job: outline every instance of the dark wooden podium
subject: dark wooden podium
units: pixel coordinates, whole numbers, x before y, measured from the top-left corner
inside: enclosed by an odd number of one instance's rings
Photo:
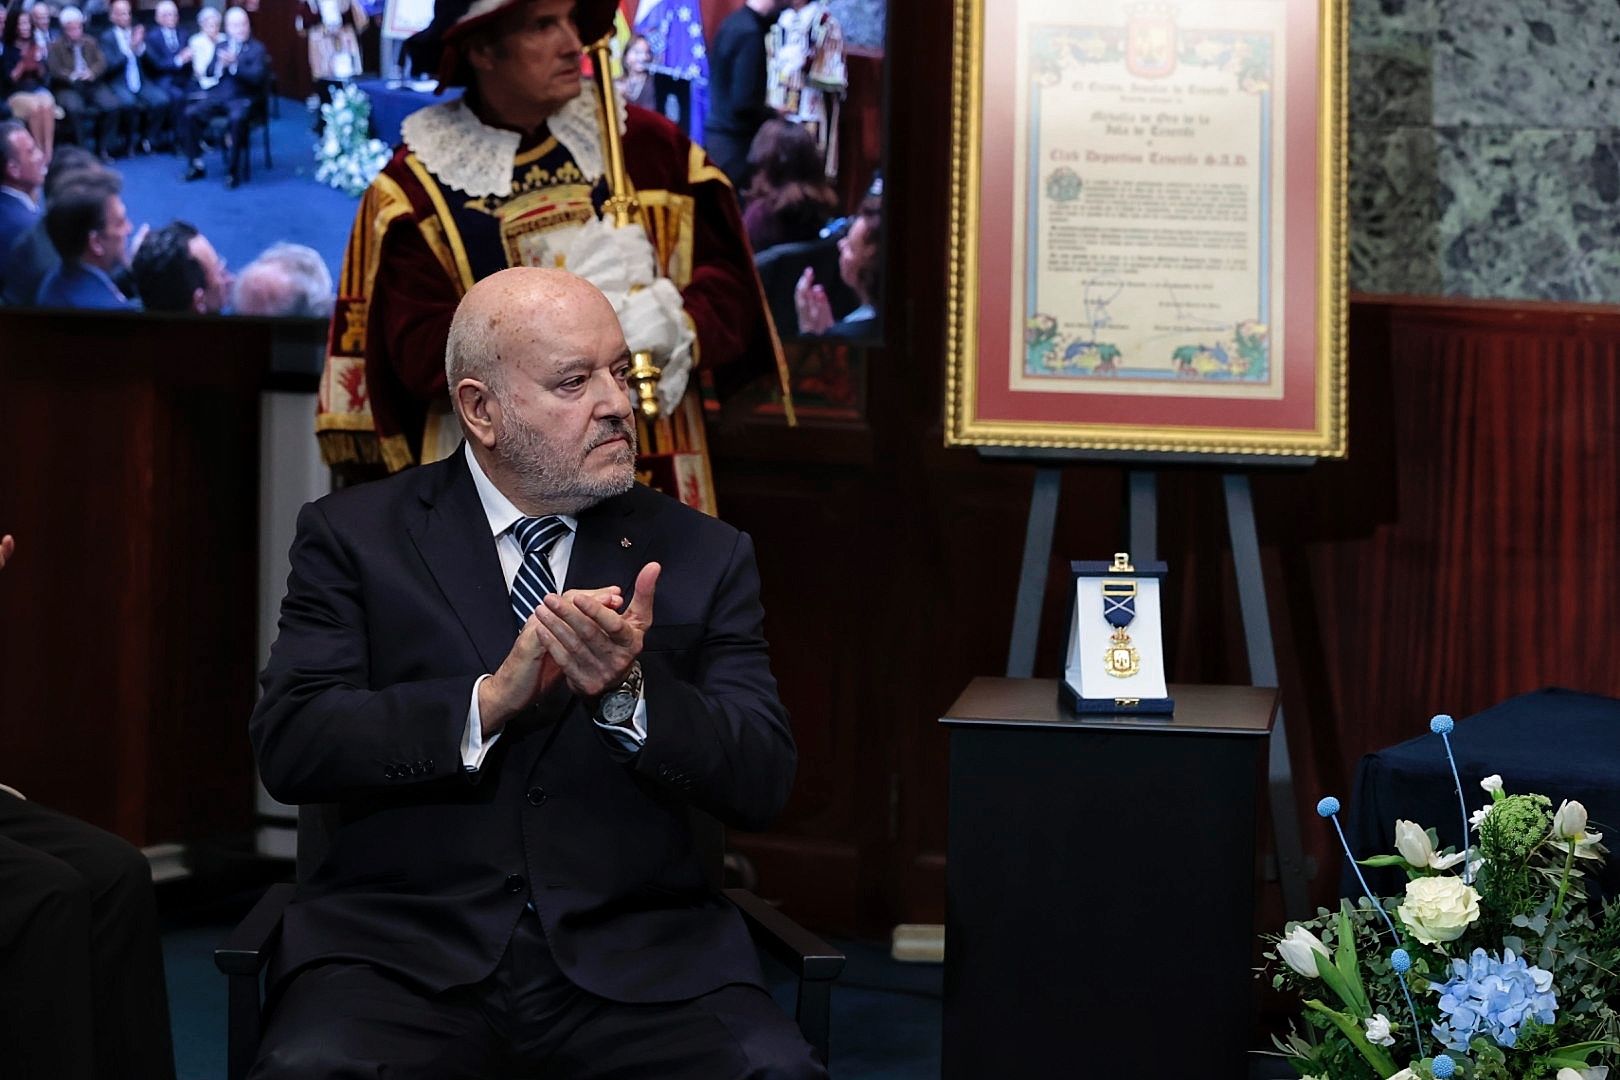
[[[943,1074],[949,1080],[991,1077],[1127,1077],[1183,1074],[1215,1079],[1246,1076],[1245,1055],[1253,1022],[1251,958],[1257,793],[1263,790],[1267,738],[1278,701],[1274,688],[1174,685],[1175,716],[1079,717],[1060,708],[1057,681],[978,678],[940,720],[950,730],[950,759]]]
[[[301,323],[96,312],[52,313],[4,309],[0,318],[0,531],[17,534],[16,561],[0,574],[0,776],[31,798],[90,821],[141,845],[245,833],[253,819],[253,772],[245,725],[255,698],[260,427],[260,392],[271,378],[276,341],[308,331]]]

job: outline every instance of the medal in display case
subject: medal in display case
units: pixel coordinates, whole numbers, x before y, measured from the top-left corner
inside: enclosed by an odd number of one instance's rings
[[[1078,561],[1070,563],[1074,586],[1069,641],[1059,695],[1066,706],[1081,714],[1171,714],[1174,705],[1166,686],[1160,587],[1167,571],[1162,561],[1134,566],[1128,553],[1116,553],[1112,561]]]

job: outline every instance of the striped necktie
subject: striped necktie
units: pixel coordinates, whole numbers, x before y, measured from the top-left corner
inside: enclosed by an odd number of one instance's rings
[[[567,523],[557,516],[521,517],[512,527],[512,533],[525,555],[513,581],[510,600],[520,629],[546,595],[558,591],[548,559],[549,552],[561,537],[570,531]]]

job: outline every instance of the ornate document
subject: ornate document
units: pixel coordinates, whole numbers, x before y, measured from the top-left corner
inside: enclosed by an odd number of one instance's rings
[[[1147,393],[1199,396],[1281,397],[1282,369],[1271,362],[1271,343],[1281,315],[1270,304],[1280,285],[1283,218],[1275,212],[1286,169],[1281,99],[1275,94],[1285,11],[1281,4],[1238,0],[1123,5],[1105,0],[1047,0],[1025,5],[1018,64],[1034,76],[1020,82],[1017,171],[1029,180],[1017,193],[1027,228],[1017,239],[1017,262],[1024,267],[1017,346],[1024,360],[1011,371],[1013,384],[1082,393]]]
[[[947,442],[968,444],[1337,456],[1344,452],[1343,99],[1344,10],[1339,0],[959,0],[956,80],[966,102],[954,126],[959,178],[953,209]]]

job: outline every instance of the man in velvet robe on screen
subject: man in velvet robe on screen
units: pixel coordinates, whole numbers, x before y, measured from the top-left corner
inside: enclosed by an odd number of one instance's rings
[[[509,266],[566,267],[601,287],[618,313],[633,351],[650,353],[663,372],[659,388],[663,417],[641,425],[643,454],[673,452],[671,473],[657,486],[692,506],[714,511],[696,369],[713,370],[722,394],[771,369],[775,354],[735,195],[725,175],[669,121],[642,108],[621,105],[618,118],[627,172],[650,228],[615,228],[601,214],[609,189],[599,96],[582,76],[585,45],[610,33],[616,4],[608,0],[439,0],[431,28],[407,44],[415,69],[437,73],[441,85],[466,85],[464,98],[414,112],[402,125],[402,146],[363,196],[344,260],[317,420],[324,456],[334,467],[381,466],[390,471],[443,458],[455,447],[459,433],[447,407],[442,360],[446,331],[457,300],[477,281]]]

